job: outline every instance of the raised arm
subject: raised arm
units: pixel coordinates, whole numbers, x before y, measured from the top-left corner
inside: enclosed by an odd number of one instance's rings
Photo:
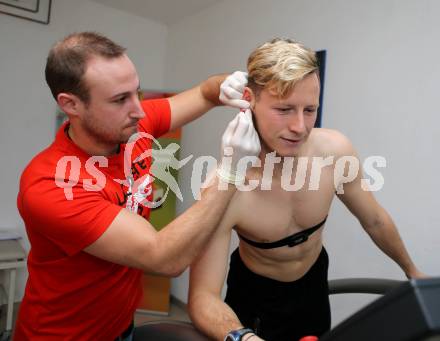
[[[202,198],[189,209],[157,233],[151,225],[144,219],[123,209],[116,217],[104,233],[93,243],[84,250],[88,253],[108,261],[141,269],[145,271],[174,276],[179,274],[190,264],[205,245],[219,223],[232,196],[236,189],[235,185],[227,184],[235,177],[224,171],[218,177],[214,177],[213,182],[202,194]],[[230,122],[223,135],[222,150],[232,148],[238,159],[248,155],[257,156],[260,151],[260,145],[255,143],[257,136],[251,119],[243,113],[238,113],[236,117]],[[235,163],[231,162],[230,172],[233,172],[236,167]],[[220,181],[224,183],[219,186]]]
[[[352,181],[344,184],[343,189],[344,193],[338,194],[339,198],[344,204],[358,219],[364,229],[373,241],[381,250],[398,264],[408,278],[417,278],[426,277],[416,268],[407,251],[396,227],[392,219],[385,209],[377,202],[372,193],[364,184],[364,189],[361,180],[364,176],[360,165],[356,178]],[[358,158],[356,153],[350,142],[344,136],[337,136],[340,139],[339,144],[344,151],[344,155],[351,155]]]
[[[184,213],[178,217],[157,233],[154,228],[147,220],[125,209],[121,210],[109,227],[98,240],[85,249],[86,252],[105,260],[119,264],[141,269],[146,272],[172,276],[177,276],[188,266],[205,245],[224,213],[230,199],[235,191],[235,186],[229,184],[227,190],[218,190],[219,179],[215,178],[213,184],[202,193],[202,199],[197,202]]]
[[[241,100],[243,90],[247,83],[247,74],[243,72],[237,71],[230,75],[225,74],[212,76],[197,86],[174,96],[169,99],[171,110],[171,123],[170,130],[173,130],[186,124],[196,119],[214,107],[220,105],[225,104],[233,107],[246,109],[249,105],[248,101]]]

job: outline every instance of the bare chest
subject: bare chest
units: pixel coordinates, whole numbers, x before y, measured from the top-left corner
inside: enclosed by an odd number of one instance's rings
[[[286,186],[283,186],[280,181],[273,181],[270,190],[264,190],[260,187],[248,192],[238,192],[235,199],[237,205],[240,209],[239,219],[236,228],[237,232],[253,240],[261,242],[272,242],[286,237],[296,232],[304,230],[321,222],[328,214],[335,191],[333,179],[329,170],[328,175],[324,172],[320,178],[318,189],[314,184],[311,188],[310,181],[306,181],[300,190],[286,190]]]

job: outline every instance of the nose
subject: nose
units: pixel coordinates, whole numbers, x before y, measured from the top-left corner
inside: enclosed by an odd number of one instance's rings
[[[132,118],[137,119],[141,119],[145,117],[145,114],[142,108],[139,98],[136,96],[135,96],[131,107],[129,116]]]
[[[304,133],[306,129],[305,124],[304,116],[304,112],[302,111],[296,111],[289,119],[288,127],[290,131],[300,135]]]

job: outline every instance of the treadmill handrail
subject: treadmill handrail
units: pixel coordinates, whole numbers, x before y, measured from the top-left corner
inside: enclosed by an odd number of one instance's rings
[[[354,293],[363,294],[376,294],[383,295],[400,285],[407,281],[399,280],[386,279],[364,278],[346,278],[342,279],[337,279],[329,280],[329,295],[342,294]]]

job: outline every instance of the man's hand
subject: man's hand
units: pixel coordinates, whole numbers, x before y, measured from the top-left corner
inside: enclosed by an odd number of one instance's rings
[[[242,99],[245,86],[247,85],[248,77],[247,73],[239,71],[237,71],[227,77],[222,83],[220,87],[220,93],[219,98],[222,103],[229,106],[241,109],[248,109],[250,105],[248,101]]]
[[[246,169],[238,169],[237,166],[240,160],[245,157],[257,157],[261,151],[261,147],[259,137],[253,125],[251,109],[248,109],[244,112],[239,112],[234,119],[230,122],[225,131],[222,138],[222,161],[220,166],[217,171],[217,175],[224,181],[229,183],[238,184],[244,183],[246,173]]]

